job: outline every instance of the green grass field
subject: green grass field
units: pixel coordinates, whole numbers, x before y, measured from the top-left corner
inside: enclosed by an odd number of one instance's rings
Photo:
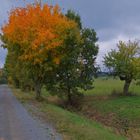
[[[84,90],[84,94],[89,95],[107,95],[111,94],[113,90],[114,90],[118,92],[122,92],[123,87],[124,83],[125,82],[118,79],[110,78],[109,79],[104,77],[102,78],[95,79],[94,83],[93,84],[94,88],[91,90],[86,91],[86,93]],[[140,96],[140,86],[137,86],[135,81],[133,81],[130,87],[130,92],[131,92],[135,94],[139,94]]]
[[[95,80],[94,84],[95,88],[91,90],[84,92],[85,96],[82,102],[81,106],[81,110],[74,113],[66,110],[54,104],[58,98],[50,96],[43,88],[43,96],[46,100],[39,103],[35,101],[33,93],[29,93],[31,94],[21,92],[21,94],[19,90],[14,90],[15,96],[25,104],[33,103],[39,111],[44,113],[48,120],[54,123],[56,128],[63,136],[64,140],[118,140],[125,139],[125,137],[134,140],[140,140],[140,86],[136,86],[135,82],[132,83],[130,90],[135,96],[123,97],[125,96],[110,96],[113,91],[121,92],[123,87],[123,82],[118,79],[114,79],[112,78],[108,79],[100,78]]]
[[[112,92],[113,91],[120,92],[118,93],[122,92],[123,86],[124,83],[118,79],[112,79],[112,78],[107,80],[100,78],[101,79],[96,79],[94,83],[95,87],[94,89],[85,92],[86,97],[83,103],[83,107],[81,112],[86,116],[92,119],[92,118],[110,126],[119,129],[120,132],[133,140],[139,140],[140,138],[140,86],[137,86],[134,81],[131,85],[130,90],[132,94],[132,96],[124,97],[126,96],[110,96]],[[97,117],[92,117],[95,115]]]

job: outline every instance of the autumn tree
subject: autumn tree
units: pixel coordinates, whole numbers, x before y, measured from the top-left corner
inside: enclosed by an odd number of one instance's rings
[[[51,70],[53,65],[58,65],[63,54],[57,53],[59,47],[62,47],[63,45],[64,40],[67,36],[67,32],[70,31],[77,30],[77,26],[75,22],[67,19],[61,12],[61,11],[58,5],[54,6],[55,7],[45,4],[42,6],[38,3],[37,3],[33,5],[27,5],[26,7],[13,9],[10,13],[8,22],[2,27],[3,37],[5,41],[5,46],[8,50],[8,51],[13,53],[16,54],[16,61],[13,67],[17,66],[17,63],[24,63],[24,65],[28,71],[28,76],[32,79],[36,93],[36,98],[40,98],[41,89],[43,85],[46,78],[46,73]],[[20,68],[20,65],[18,65],[18,68]]]
[[[110,69],[111,69],[114,74],[115,75],[120,77],[120,79],[125,81],[123,91],[124,96],[129,94],[129,88],[132,81],[133,80],[135,80],[139,78],[138,76],[140,72],[139,70],[140,66],[140,50],[139,43],[136,41],[133,42],[131,41],[126,42],[128,43],[121,41],[117,44],[117,50],[111,50],[104,58],[104,64]]]

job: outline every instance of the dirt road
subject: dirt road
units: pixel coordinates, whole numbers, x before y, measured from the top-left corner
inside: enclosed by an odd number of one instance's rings
[[[56,140],[56,139],[51,137],[49,133],[46,132],[48,131],[43,129],[39,123],[30,116],[21,104],[17,100],[12,94],[11,90],[5,85],[1,85],[0,88],[0,140]]]

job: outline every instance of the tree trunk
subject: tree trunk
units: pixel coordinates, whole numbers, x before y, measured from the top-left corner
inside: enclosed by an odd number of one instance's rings
[[[67,95],[68,99],[68,104],[71,105],[72,105],[72,97],[70,87],[68,87],[67,91],[68,97]]]
[[[124,95],[126,95],[126,97],[129,93],[128,90],[129,92],[130,83],[131,85],[131,80],[125,80],[125,82],[123,90]]]
[[[41,99],[41,89],[42,87],[40,83],[38,82],[36,82],[35,85],[34,90],[35,88],[36,99],[39,100]]]

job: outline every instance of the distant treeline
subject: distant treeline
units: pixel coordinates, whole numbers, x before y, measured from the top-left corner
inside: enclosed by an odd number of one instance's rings
[[[0,84],[7,84],[7,77],[3,69],[0,69]]]

